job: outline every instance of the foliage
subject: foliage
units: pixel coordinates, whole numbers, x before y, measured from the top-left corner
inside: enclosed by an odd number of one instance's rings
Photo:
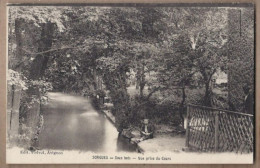
[[[255,76],[254,53],[254,20],[253,18],[254,12],[247,8],[243,8],[245,9],[230,10],[228,17],[233,19],[229,19],[229,27],[230,33],[229,40],[226,47],[226,51],[229,57],[230,62],[229,63],[228,77],[229,103],[231,110],[243,111],[245,94],[242,88],[245,86],[249,87],[252,94],[254,91],[254,80],[253,76]],[[241,18],[239,17],[241,12]]]
[[[244,37],[250,36],[240,41],[233,30],[232,15],[236,14],[233,9],[225,8],[210,8],[142,7],[135,8],[123,7],[74,7],[34,7],[30,8],[20,7],[11,7],[9,13],[9,23],[10,27],[9,46],[10,59],[12,63],[10,67],[13,78],[8,81],[12,83],[22,83],[14,71],[18,69],[25,78],[30,79],[35,70],[41,64],[41,71],[33,81],[27,81],[28,88],[38,88],[42,97],[37,97],[33,99],[31,93],[26,93],[22,96],[32,99],[26,99],[23,103],[29,105],[31,101],[47,102],[46,93],[50,90],[68,92],[74,92],[92,97],[94,104],[98,104],[97,94],[103,97],[109,95],[114,106],[113,111],[116,117],[116,125],[119,131],[133,124],[138,124],[138,120],[148,116],[162,122],[174,123],[176,125],[185,112],[185,104],[190,103],[203,104],[209,106],[222,106],[226,108],[226,99],[214,92],[212,76],[218,71],[228,73],[231,55],[236,62],[233,66],[241,67],[240,72],[248,79],[252,74],[252,55],[249,62],[234,56],[241,52],[245,55],[253,51],[253,39],[252,30],[253,23],[249,22],[242,27],[244,31]],[[129,87],[133,86],[137,89],[136,95],[129,95]],[[250,13],[241,8],[243,16],[250,18]],[[52,32],[45,31],[48,23]],[[237,75],[233,75],[235,79],[242,81]],[[23,22],[17,27],[19,20]],[[252,87],[252,81],[248,82]],[[233,22],[239,23],[238,19]],[[16,62],[12,60],[20,60]]]
[[[57,27],[60,32],[64,31],[65,28],[62,22],[62,21],[66,20],[66,18],[62,13],[62,12],[64,9],[64,7],[60,8],[62,7],[39,7],[33,6],[35,7],[20,6],[14,6],[9,8],[9,16],[12,17],[12,20],[20,19],[34,24],[35,26],[40,27],[41,27],[41,24],[44,23],[50,22],[55,23]]]
[[[31,143],[30,135],[34,134],[33,133],[31,128],[22,123],[20,126],[20,131],[19,129],[20,134],[16,135],[11,135],[11,137],[9,137],[9,140],[11,144],[16,144],[20,147],[27,149],[30,147],[30,141]]]
[[[23,76],[19,73],[13,70],[9,69],[8,68],[7,83],[7,84],[11,86],[15,85],[16,86],[21,87],[22,91],[23,90],[29,89],[27,87],[26,81],[27,83],[27,81],[26,77]]]

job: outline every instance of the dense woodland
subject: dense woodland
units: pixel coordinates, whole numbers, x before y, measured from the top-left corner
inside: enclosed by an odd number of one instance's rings
[[[132,125],[139,125],[142,118],[148,118],[157,123],[177,125],[183,125],[186,112],[186,104],[191,103],[214,107],[243,111],[242,105],[244,94],[241,87],[246,84],[253,90],[254,62],[254,22],[253,11],[246,8],[220,8],[210,7],[204,8],[142,7],[23,7],[9,7],[8,48],[8,107],[19,112],[19,122],[15,128],[19,127],[19,132],[29,132],[33,135],[37,135],[37,129],[44,120],[41,115],[41,106],[48,101],[47,92],[52,91],[78,94],[91,98],[98,108],[101,101],[97,100],[108,97],[113,106],[112,111],[116,118],[116,126],[119,131]],[[222,73],[227,74],[229,80],[224,84],[216,84],[215,79]],[[17,122],[14,118],[10,122]],[[33,129],[28,131],[28,127]]]

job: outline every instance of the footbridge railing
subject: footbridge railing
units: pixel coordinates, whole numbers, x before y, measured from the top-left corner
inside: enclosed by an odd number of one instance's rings
[[[237,112],[214,108],[207,107],[203,106],[189,104],[187,107],[187,114],[186,147],[199,151],[218,152],[237,152],[246,153],[253,152],[254,130],[254,116],[250,114],[246,114]]]

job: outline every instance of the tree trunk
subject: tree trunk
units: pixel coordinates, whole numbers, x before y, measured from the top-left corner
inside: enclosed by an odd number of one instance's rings
[[[185,111],[185,103],[186,99],[185,86],[183,86],[182,89],[182,99],[181,106],[181,110],[179,110],[180,114],[179,113],[181,120],[183,129],[184,127],[184,119],[183,115]]]
[[[97,83],[98,85],[97,76],[96,67],[94,67],[93,70],[93,80],[94,84],[93,87],[94,85],[94,90],[98,90],[98,86]]]
[[[203,101],[205,102],[203,102],[205,106],[210,106],[211,108],[212,104],[211,102],[212,100],[212,96],[211,98],[212,92],[212,88],[210,88],[210,84],[212,77],[216,71],[216,69],[213,69],[212,72],[208,73],[207,73],[205,69],[201,67],[200,71],[203,77],[205,88],[204,100]]]
[[[19,86],[13,85],[12,86],[8,86],[8,109],[7,120],[8,124],[7,127],[8,135],[18,135],[19,125],[19,113],[20,105],[21,93],[21,89]],[[23,55],[22,46],[22,33],[21,29],[22,25],[22,20],[18,19],[16,19],[15,22],[15,37],[16,45],[15,59],[13,64],[10,63],[10,69],[13,69],[19,73],[21,73],[22,67],[21,68]]]
[[[11,66],[9,68],[13,69],[18,72],[21,72],[23,63],[22,59],[24,55],[24,51],[22,49],[23,44],[22,39],[22,29],[23,21],[20,19],[16,19],[15,22],[15,40],[16,46],[15,59],[17,59],[13,61],[15,62],[14,64],[10,63]]]
[[[41,93],[39,89],[39,86],[32,86],[28,88],[27,93],[32,97],[28,98],[28,101],[32,101],[32,106],[31,104],[32,107],[28,109],[27,114],[27,125],[32,128],[32,133],[33,133],[30,138],[32,139],[31,145],[34,146],[36,145],[38,140],[37,136],[38,136],[36,128],[39,121],[39,118],[41,109],[41,102],[40,104],[41,97]],[[47,68],[48,61],[51,54],[50,52],[46,52],[36,56],[36,57],[33,61],[31,66],[30,75],[31,80],[40,80],[44,75],[45,71]],[[54,24],[49,22],[47,23],[42,24],[41,36],[41,40],[38,47],[38,52],[42,52],[50,50],[52,46],[54,29]]]
[[[210,80],[206,82],[205,85],[205,91],[204,102],[205,106],[207,106],[211,107],[212,106],[211,101],[211,95],[210,84]]]
[[[141,72],[140,67],[140,63],[136,63],[136,71],[137,69],[136,76],[136,90],[139,90],[140,88],[140,82],[141,78],[140,80]]]
[[[19,86],[11,85],[13,86],[9,86],[8,93],[8,114],[7,118],[8,118],[7,122],[8,122],[7,126],[9,135],[18,135],[19,125],[19,112],[20,104],[21,94],[21,90]]]
[[[37,55],[32,64],[30,74],[31,79],[36,80],[40,79],[44,74],[45,71],[47,67],[48,60],[51,55],[50,51],[45,53]],[[49,22],[47,23],[42,24],[41,39],[38,49],[38,52],[43,52],[51,49],[53,40],[54,26],[54,24]]]
[[[144,96],[143,92],[145,85],[145,75],[144,68],[144,64],[141,64],[140,75],[140,97],[142,98]]]

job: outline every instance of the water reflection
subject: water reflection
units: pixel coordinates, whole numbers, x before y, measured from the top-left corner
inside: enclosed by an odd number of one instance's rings
[[[117,145],[117,151],[120,152],[128,151],[129,152],[136,152],[136,146],[135,144],[131,144],[129,139],[127,139],[118,134]]]
[[[89,101],[81,97],[77,96],[73,96],[65,94],[59,93],[49,93],[50,101],[48,105],[43,108],[44,122],[44,128],[41,133],[39,137],[39,146],[41,149],[74,150],[88,151],[99,152],[114,152],[118,151],[123,152],[134,152],[135,150],[134,146],[129,143],[128,140],[119,136],[117,130],[109,120],[105,118],[103,114],[98,113],[91,105]]]

